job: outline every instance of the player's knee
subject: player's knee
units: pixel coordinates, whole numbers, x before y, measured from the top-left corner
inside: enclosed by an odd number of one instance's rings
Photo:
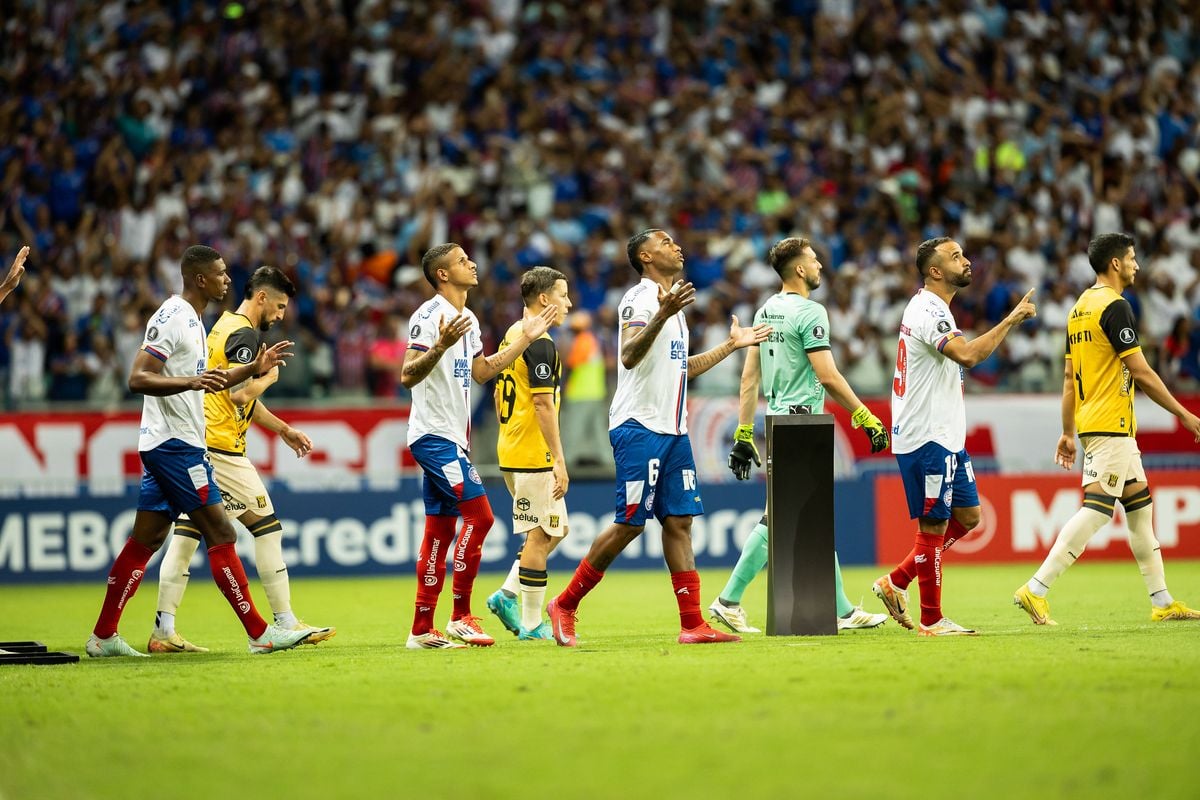
[[[963,527],[968,532],[973,530],[980,525],[982,516],[980,508],[976,507],[973,508],[956,510],[955,516],[957,520]]]
[[[246,526],[251,535],[256,538],[270,534],[282,532],[282,524],[274,514],[260,518],[256,521],[249,522]]]

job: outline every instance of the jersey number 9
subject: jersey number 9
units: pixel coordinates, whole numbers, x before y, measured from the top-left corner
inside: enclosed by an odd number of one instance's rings
[[[898,342],[894,379],[893,382],[893,394],[898,397],[904,397],[906,389],[907,350],[905,340],[901,337]]]

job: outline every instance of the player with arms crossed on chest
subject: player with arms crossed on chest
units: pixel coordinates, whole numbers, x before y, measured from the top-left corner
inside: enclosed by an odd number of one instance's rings
[[[829,319],[825,308],[808,297],[820,285],[822,266],[807,239],[792,237],[779,242],[769,251],[767,261],[783,280],[783,291],[771,297],[755,315],[755,324],[768,324],[774,329],[767,341],[748,350],[740,387],[739,424],[728,463],[738,481],[749,479],[751,461],[762,466],[754,441],[753,425],[760,385],[767,400],[769,414],[823,414],[826,392],[851,413],[854,427],[862,427],[870,440],[873,454],[888,448],[888,435],[881,421],[860,401],[838,369],[830,349]],[[741,600],[745,590],[768,560],[768,522],[766,512],[748,538],[725,588],[709,608],[712,617],[736,632],[760,632],[748,624]],[[853,605],[844,593],[840,566],[835,552],[835,590],[839,630],[877,627],[887,619],[887,614],[871,614]]]
[[[1048,555],[1033,577],[1016,591],[1013,602],[1025,611],[1036,625],[1053,625],[1046,596],[1053,583],[1084,551],[1091,537],[1111,520],[1118,499],[1126,511],[1130,547],[1151,599],[1151,621],[1200,620],[1200,612],[1173,598],[1167,588],[1161,550],[1153,529],[1153,502],[1135,438],[1134,389],[1138,385],[1149,398],[1179,419],[1183,427],[1200,443],[1200,419],[1183,407],[1171,394],[1143,355],[1131,306],[1120,294],[1134,284],[1138,270],[1133,237],[1118,233],[1099,235],[1089,243],[1088,258],[1098,282],[1082,294],[1068,317],[1062,402],[1063,432],[1057,445],[1055,461],[1065,469],[1073,468],[1076,457],[1076,432],[1083,446],[1083,503],[1079,511],[1063,526]]]
[[[437,295],[420,306],[410,320],[409,343],[401,373],[401,383],[413,393],[407,439],[411,453],[424,472],[423,491],[426,518],[424,535],[417,563],[417,586],[414,621],[406,646],[411,649],[444,649],[494,645],[494,639],[483,631],[479,619],[471,613],[471,592],[479,568],[483,540],[495,520],[478,472],[469,460],[471,380],[484,384],[505,369],[548,329],[559,313],[556,306],[547,306],[541,314],[526,316],[514,341],[493,355],[484,356],[479,322],[465,306],[468,290],[478,284],[477,268],[459,244],[447,243],[432,247],[422,258],[422,271]],[[445,635],[433,626],[436,607],[444,581],[447,557],[453,544],[453,612]],[[464,524],[455,544],[455,529],[460,515]]]
[[[278,367],[225,390],[204,395],[207,447],[224,503],[226,515],[241,522],[254,537],[255,565],[278,627],[288,630],[310,630],[306,644],[314,644],[334,636],[337,629],[310,626],[297,619],[291,608],[289,576],[282,555],[282,527],[261,477],[246,455],[246,434],[252,420],[277,435],[301,458],[312,452],[312,441],[302,432],[292,428],[267,409],[260,396],[278,379]],[[295,289],[290,279],[276,267],[260,266],[248,279],[243,300],[235,312],[225,311],[208,334],[208,369],[225,369],[250,364],[261,348],[260,335],[282,320]],[[190,576],[188,568],[201,538],[201,531],[185,514],[178,521],[161,564],[156,621],[147,647],[152,653],[207,652],[183,638],[175,629],[176,615]]]
[[[263,654],[294,647],[312,635],[311,630],[287,631],[266,623],[255,609],[242,563],[235,550],[236,532],[226,517],[206,449],[204,393],[219,392],[284,363],[291,341],[261,349],[250,363],[228,369],[207,369],[205,333],[200,314],[210,302],[224,298],[230,282],[224,261],[215,249],[197,245],[185,249],[181,263],[184,291],[166,300],[148,323],[145,338],[131,368],[129,390],[145,395],[138,446],[143,472],[132,534],[109,571],[108,586],[99,618],[85,648],[90,657],[146,656],[130,647],[116,631],[124,608],[140,584],[148,561],[165,540],[173,522],[185,512],[208,543],[208,559],[213,578],[248,633],[250,653]]]
[[[553,639],[550,627],[541,617],[548,580],[547,558],[569,532],[565,499],[569,483],[558,420],[562,367],[553,339],[545,333],[526,348],[525,352],[500,374],[495,391],[495,403],[500,430],[497,445],[498,463],[513,501],[513,534],[525,534],[525,541],[501,588],[488,597],[487,606],[519,640]],[[524,274],[520,285],[527,316],[539,314],[550,305],[558,311],[554,324],[561,324],[571,307],[565,274],[551,268],[538,265]],[[510,326],[501,344],[501,350],[521,336],[523,320]]]
[[[705,620],[700,608],[700,584],[691,543],[691,518],[703,512],[686,421],[686,385],[688,378],[699,376],[735,351],[764,341],[772,329],[765,325],[743,328],[732,318],[729,340],[703,354],[688,356],[689,332],[683,309],[696,299],[693,285],[679,280],[685,262],[681,249],[664,230],[650,228],[632,237],[627,244],[627,258],[642,280],[625,294],[619,306],[618,382],[610,413],[610,436],[616,464],[616,513],[614,523],[598,536],[565,589],[547,607],[556,642],[561,646],[576,646],[575,624],[578,605],[624,548],[643,532],[647,516],[652,513],[661,521],[663,552],[677,600],[681,623],[680,644],[741,641],[739,637],[712,629]]]
[[[1037,314],[1029,291],[1002,322],[970,342],[957,327],[948,305],[957,291],[971,284],[971,266],[958,243],[946,236],[923,241],[916,252],[916,266],[924,285],[907,304],[901,323],[892,394],[892,448],[899,466],[911,519],[919,520],[915,546],[902,563],[874,583],[873,590],[896,621],[908,629],[915,627],[907,609],[907,586],[917,578],[921,604],[919,636],[976,635],[974,631],[943,617],[941,606],[941,552],[976,527],[980,521],[980,506],[973,469],[965,445],[966,426],[962,368],[971,368],[991,355],[1012,328]]]

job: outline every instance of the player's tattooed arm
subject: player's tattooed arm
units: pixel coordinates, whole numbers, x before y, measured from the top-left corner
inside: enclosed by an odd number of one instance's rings
[[[402,385],[406,388],[411,389],[427,377],[444,353],[462,338],[471,327],[470,319],[461,313],[448,320],[444,319],[438,320],[439,336],[430,349],[423,351],[410,346],[406,352],[400,378]]]
[[[557,319],[559,310],[553,306],[547,306],[540,314],[526,316],[522,322],[522,334],[507,347],[489,356],[476,356],[472,363],[472,377],[478,384],[483,384],[492,379],[515,361],[527,348],[530,344],[540,338]]]
[[[689,282],[678,281],[671,287],[670,291],[664,290],[661,286],[657,287],[659,307],[657,312],[642,326],[631,324],[624,325],[621,332],[621,364],[627,369],[632,369],[638,365],[644,357],[667,321],[695,300],[695,287]],[[692,365],[689,359],[689,370]]]
[[[763,342],[773,330],[770,325],[762,324],[751,327],[740,327],[736,316],[731,316],[730,337],[721,344],[701,354],[689,357],[688,362],[688,378],[695,378],[707,371],[736,350]]]

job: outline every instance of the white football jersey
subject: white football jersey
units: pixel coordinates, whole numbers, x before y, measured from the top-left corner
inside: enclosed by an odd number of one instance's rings
[[[205,372],[207,363],[206,331],[193,306],[179,295],[172,295],[159,308],[148,322],[141,349],[164,363],[162,374],[169,377],[194,376]],[[138,449],[144,453],[173,438],[201,448],[205,448],[204,392],[190,390],[167,396],[145,395],[139,435]]]
[[[471,327],[455,345],[443,354],[430,373],[413,388],[407,439],[410,446],[424,435],[433,434],[456,443],[464,450],[469,450],[470,432],[471,363],[482,351],[481,329],[477,317],[465,307],[462,313],[470,320]],[[410,319],[408,348],[424,351],[431,349],[439,337],[439,324],[454,318],[459,313],[445,297],[437,295],[418,308]]]
[[[946,303],[934,293],[921,288],[908,303],[901,322],[891,402],[892,422],[892,452],[898,454],[910,453],[933,441],[955,453],[964,448],[966,427],[962,369],[959,364],[943,354],[942,350],[950,340],[962,336]]]
[[[658,284],[644,277],[641,282],[624,295],[619,305],[618,360],[617,386],[610,410],[610,431],[628,420],[635,420],[650,430],[662,434],[687,434],[686,418],[687,366],[689,343],[689,333],[685,315],[682,311],[665,323],[644,357],[632,370],[625,369],[620,360],[621,349],[620,334],[629,327],[644,327],[659,309]]]

